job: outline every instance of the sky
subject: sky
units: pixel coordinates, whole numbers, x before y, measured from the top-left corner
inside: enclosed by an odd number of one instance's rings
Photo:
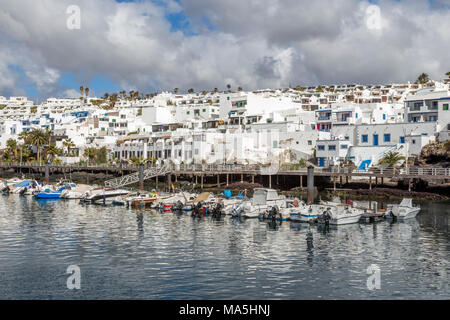
[[[440,80],[450,68],[450,0],[256,0],[140,0],[130,1],[97,0],[0,0],[0,96],[25,95],[36,100],[41,100],[51,97],[80,97],[79,86],[89,87],[91,96],[101,96],[105,93],[131,90],[148,93],[177,89],[185,93],[190,87],[197,91],[217,89],[222,90],[230,83],[233,89],[241,86],[244,90],[348,83],[375,84],[414,81],[420,73],[425,72],[433,79]],[[71,5],[78,6],[79,14],[71,9]]]

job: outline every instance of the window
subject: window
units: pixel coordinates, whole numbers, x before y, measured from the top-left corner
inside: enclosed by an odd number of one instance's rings
[[[348,145],[341,145],[341,149],[348,149]]]
[[[329,145],[328,148],[329,151],[333,151],[336,150],[336,145]]]
[[[413,139],[412,142],[412,144],[415,144],[416,142],[417,141]]]
[[[202,112],[206,112],[206,109],[202,109]]]
[[[384,134],[384,142],[390,142],[391,141],[391,137],[390,134]]]
[[[405,143],[405,138],[406,137],[402,136],[400,138],[400,143]]]
[[[448,111],[449,109],[449,104],[443,104],[443,109],[444,111]]]
[[[213,109],[210,110],[213,112],[215,112],[215,110]]]
[[[358,113],[355,113],[355,118],[358,118]]]
[[[322,151],[325,150],[325,146],[323,145],[318,145],[318,150]]]
[[[362,143],[367,143],[368,141],[368,135],[362,135]]]
[[[386,120],[386,114],[383,114],[383,120]]]
[[[310,140],[308,140],[308,145],[312,145],[312,141]],[[297,141],[297,143],[298,143],[298,142]]]
[[[277,148],[278,146],[278,141],[273,141],[273,148]]]
[[[190,111],[187,111],[187,115],[191,114],[190,113]]]
[[[349,136],[345,136],[345,140],[348,141],[349,140]]]

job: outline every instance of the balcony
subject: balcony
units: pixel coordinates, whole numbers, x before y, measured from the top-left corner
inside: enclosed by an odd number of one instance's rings
[[[318,121],[330,121],[331,117],[329,116],[320,116],[319,118],[318,116]]]

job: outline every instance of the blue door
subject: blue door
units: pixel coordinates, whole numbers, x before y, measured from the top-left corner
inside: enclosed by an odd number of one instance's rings
[[[378,146],[378,135],[373,135],[373,144],[374,146]]]
[[[324,159],[325,158],[321,157],[319,159],[319,165],[320,167],[324,167]]]

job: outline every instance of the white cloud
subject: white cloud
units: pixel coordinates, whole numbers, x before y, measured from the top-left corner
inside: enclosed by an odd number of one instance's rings
[[[430,6],[427,0],[401,1],[379,0],[383,27],[378,35],[367,29],[365,11],[370,3],[356,0],[314,1],[284,0],[249,1],[233,0],[224,1],[192,0],[179,2],[168,0],[162,6],[149,1],[133,3],[117,3],[112,0],[42,0],[3,0],[0,10],[0,94],[24,91],[17,75],[9,66],[19,66],[44,96],[61,94],[68,90],[57,83],[63,73],[75,73],[82,81],[81,85],[90,86],[89,80],[96,75],[106,76],[126,90],[136,89],[142,92],[177,88],[211,89],[215,87],[224,88],[227,83],[247,89],[325,83],[359,82],[368,83],[414,80],[419,73],[427,72],[434,78],[439,78],[450,69],[448,54],[450,47],[450,12],[448,8]],[[172,32],[167,14],[185,12],[195,36],[180,31]],[[66,29],[66,9],[71,3],[81,7],[81,30]]]

